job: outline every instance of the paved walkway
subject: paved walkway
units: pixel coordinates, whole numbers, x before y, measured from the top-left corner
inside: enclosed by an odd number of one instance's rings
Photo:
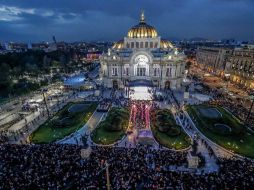
[[[198,148],[197,153],[201,153],[204,157],[206,161],[206,164],[204,168],[201,169],[205,172],[211,172],[218,171],[219,167],[217,164],[217,160],[216,157],[212,156],[209,155],[209,152],[205,144],[199,139],[198,138],[197,143],[198,143],[197,150]],[[178,124],[180,124],[185,131],[192,139],[196,139],[197,133],[196,131],[191,128],[187,128],[188,124],[187,122],[183,122],[183,120],[181,120],[179,116],[176,116],[176,120]],[[191,151],[190,149],[189,151]]]
[[[32,121],[36,118],[41,114],[42,109],[39,109],[39,110],[32,113],[27,116],[23,119],[11,126],[8,130],[11,131],[17,131],[21,129],[26,125]]]
[[[190,125],[195,132],[195,133],[199,135],[199,137],[203,139],[203,140],[207,142],[207,144],[211,147],[218,158],[231,158],[235,155],[234,154],[227,151],[214,143],[206,137],[198,130],[193,122],[186,112],[184,112],[185,117],[188,118],[188,122],[186,122],[186,125]]]

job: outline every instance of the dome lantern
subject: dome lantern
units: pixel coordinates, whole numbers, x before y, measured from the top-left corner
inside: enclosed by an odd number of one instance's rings
[[[144,11],[141,12],[140,20],[139,24],[132,27],[128,32],[128,37],[131,38],[154,38],[158,36],[156,29],[154,27],[147,24],[146,25]]]
[[[140,19],[140,23],[145,23],[145,18],[144,11],[142,9]]]

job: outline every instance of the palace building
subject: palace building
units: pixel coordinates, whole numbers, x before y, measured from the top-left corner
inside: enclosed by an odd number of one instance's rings
[[[185,57],[183,53],[178,52],[171,42],[161,39],[156,29],[146,23],[144,12],[142,12],[139,23],[131,28],[128,32],[126,37],[114,44],[112,48],[110,49],[100,57],[101,69],[100,73],[104,86],[110,88],[123,88],[126,86],[132,86],[138,84],[142,84],[164,88],[176,89],[181,87],[183,80],[185,68]]]

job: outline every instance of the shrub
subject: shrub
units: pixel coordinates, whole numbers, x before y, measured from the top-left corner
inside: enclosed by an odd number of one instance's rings
[[[121,131],[123,128],[123,120],[128,119],[129,115],[127,111],[122,109],[117,108],[113,108],[108,114],[108,115],[106,119],[103,123],[103,127],[108,131],[116,132],[117,131]]]
[[[174,137],[172,136],[177,136],[181,134],[181,130],[180,126],[176,125],[176,126],[170,128],[170,129],[167,133],[167,135],[171,136]]]

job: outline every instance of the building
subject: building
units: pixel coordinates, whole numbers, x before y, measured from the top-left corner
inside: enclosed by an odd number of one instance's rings
[[[134,85],[139,82],[143,82],[148,85],[155,86],[162,88],[170,88],[175,89],[181,87],[184,75],[185,67],[185,57],[183,53],[178,53],[177,49],[169,41],[161,39],[154,27],[147,24],[146,25],[144,13],[142,11],[139,24],[131,28],[128,32],[126,37],[114,44],[112,48],[110,49],[100,57],[101,67],[101,76],[103,80],[103,86],[111,88],[122,88],[125,86],[129,86]]]
[[[226,78],[233,82],[241,85],[247,88],[254,89],[254,49],[238,48],[233,49],[223,48],[215,48],[199,47],[197,51],[196,59],[198,64],[203,68],[210,72]]]
[[[230,79],[232,81],[245,87],[252,89],[254,89],[254,49],[242,49],[238,48],[234,50],[232,54],[229,58],[226,65],[225,71],[226,77],[227,75]]]
[[[209,47],[199,47],[197,50],[196,59],[198,64],[204,69],[205,69],[210,72],[219,75],[224,75],[226,64],[228,57],[232,54],[232,50],[230,49],[225,48]]]

